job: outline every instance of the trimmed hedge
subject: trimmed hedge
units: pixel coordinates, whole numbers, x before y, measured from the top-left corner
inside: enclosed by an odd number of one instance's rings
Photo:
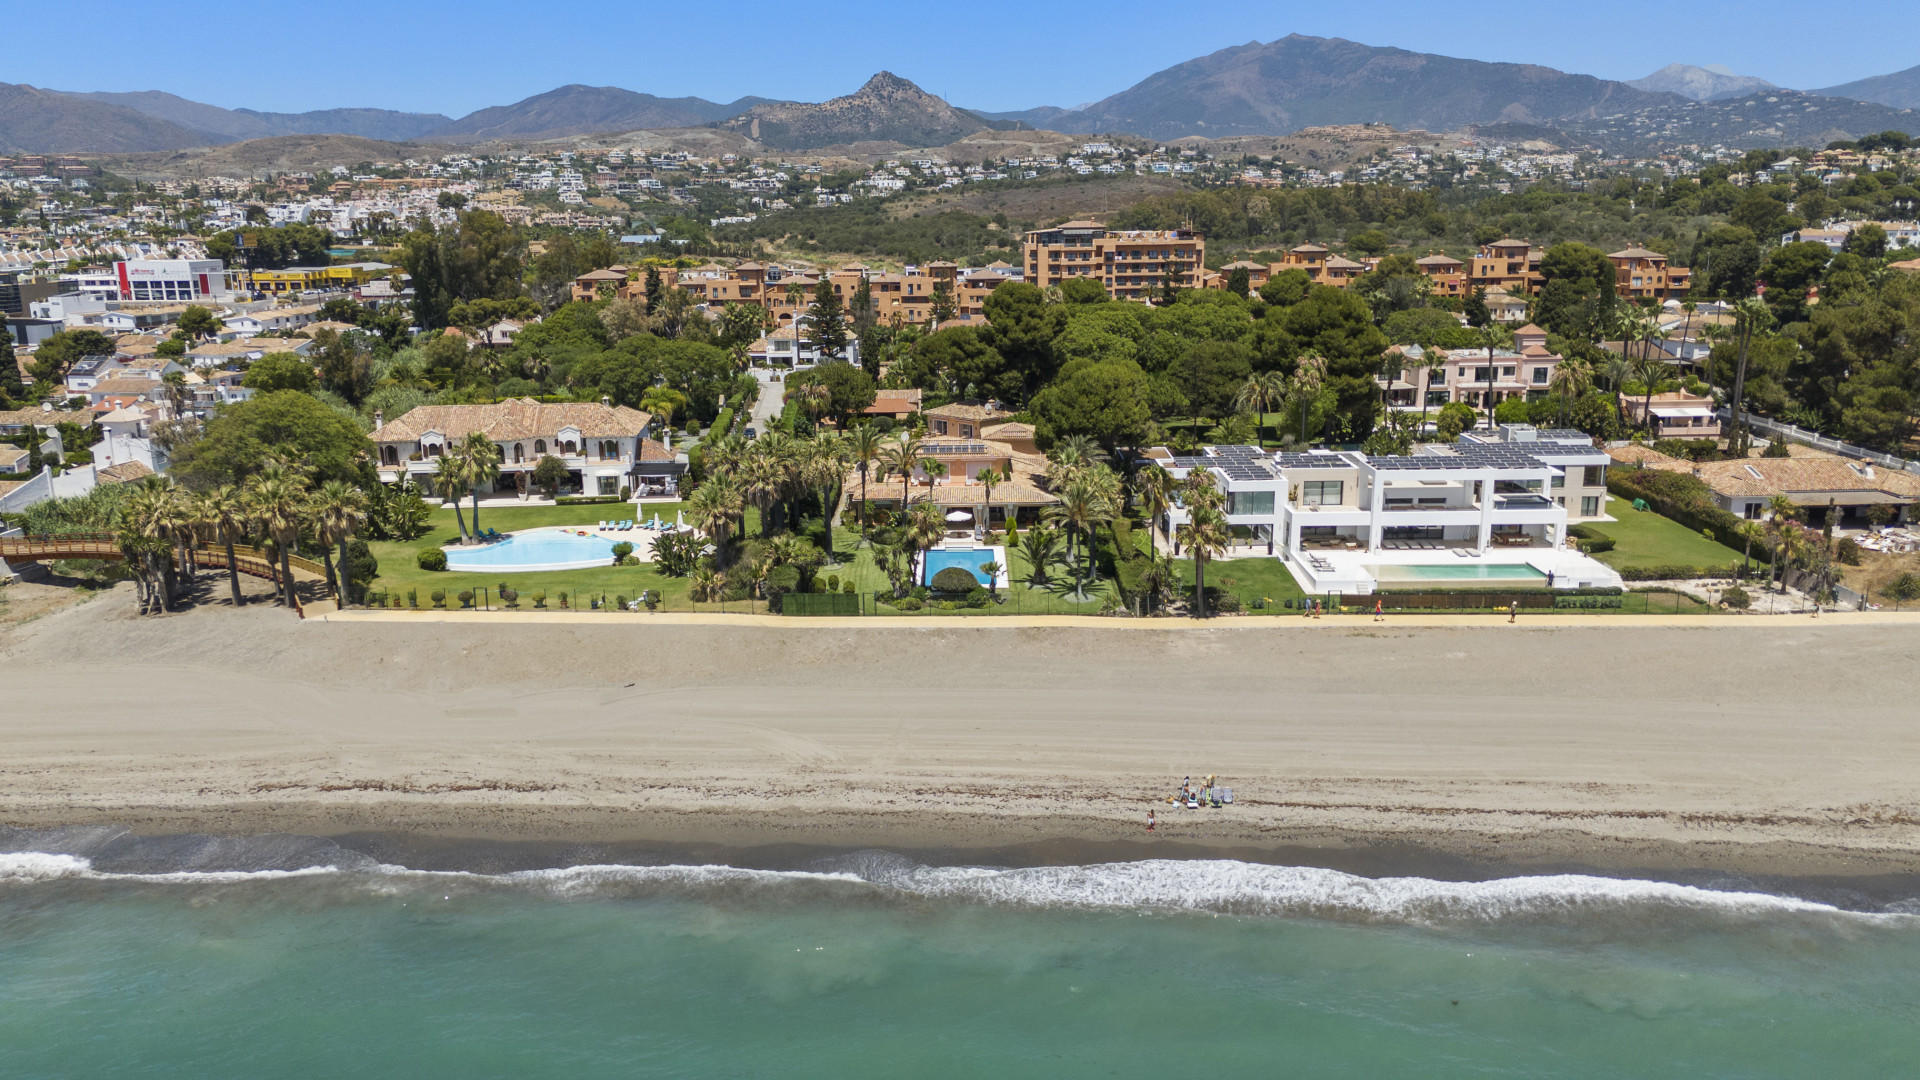
[[[426,571],[446,571],[448,563],[445,552],[438,548],[421,549],[417,556],[417,564],[420,569]]]
[[[967,594],[979,585],[973,573],[960,567],[955,566],[944,568],[935,573],[931,581],[932,588],[937,592],[955,594]]]
[[[721,437],[731,433],[736,413],[732,407],[720,409],[709,430],[708,435],[710,439]]]
[[[594,495],[590,496],[559,496],[554,500],[557,505],[573,505],[616,504],[625,501],[616,495]]]
[[[1580,541],[1578,548],[1583,554],[1591,554],[1613,550],[1616,546],[1616,540],[1600,530],[1589,525],[1577,524],[1568,528],[1568,534]]]
[[[1745,550],[1746,542],[1738,533],[1743,520],[1713,503],[1710,489],[1698,478],[1686,473],[1660,469],[1615,467],[1608,470],[1607,483],[1610,494],[1627,500],[1642,499],[1656,512],[1694,530],[1708,534],[1716,541],[1736,551]],[[1770,553],[1763,546],[1756,546],[1751,555],[1754,563],[1770,562]]]
[[[1641,567],[1622,568],[1617,571],[1625,581],[1679,580],[1705,578],[1738,578],[1742,576],[1740,563],[1722,567],[1704,567],[1673,564]],[[1745,576],[1751,576],[1752,572],[1748,571]]]

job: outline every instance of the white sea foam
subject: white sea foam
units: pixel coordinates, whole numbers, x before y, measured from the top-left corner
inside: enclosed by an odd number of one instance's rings
[[[924,866],[886,854],[860,860],[855,871],[775,871],[716,865],[586,865],[488,875],[462,871],[421,871],[393,865],[346,869],[320,865],[297,870],[188,871],[142,874],[97,872],[86,859],[69,854],[0,853],[0,883],[27,883],[73,878],[170,884],[211,884],[269,881],[320,875],[360,881],[376,893],[393,893],[428,884],[532,890],[563,898],[624,894],[742,897],[797,890],[847,898],[927,900],[1044,909],[1174,911],[1424,924],[1465,923],[1661,910],[1733,917],[1797,914],[1908,922],[1920,918],[1904,901],[1875,914],[1787,896],[1718,890],[1658,881],[1566,874],[1455,882],[1413,877],[1369,878],[1326,869],[1217,860],[1166,860],[1010,869]]]

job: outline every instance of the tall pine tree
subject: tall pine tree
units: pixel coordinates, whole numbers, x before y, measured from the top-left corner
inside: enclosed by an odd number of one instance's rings
[[[19,371],[14,351],[14,344],[11,331],[0,324],[0,408],[16,408],[25,403],[28,394]]]
[[[828,278],[823,276],[815,289],[813,301],[808,310],[808,340],[819,352],[822,358],[843,359],[849,339],[849,333],[843,305],[834,291]]]

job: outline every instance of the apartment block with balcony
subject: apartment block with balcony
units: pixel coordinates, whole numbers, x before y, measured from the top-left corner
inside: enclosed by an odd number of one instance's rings
[[[1546,348],[1546,331],[1531,324],[1514,331],[1515,347],[1486,351],[1479,349],[1423,349],[1418,346],[1397,347],[1404,361],[1403,369],[1391,383],[1379,378],[1390,409],[1407,411],[1431,411],[1456,401],[1488,413],[1508,398],[1535,399],[1547,395],[1555,370],[1564,358]]]
[[[1540,268],[1545,253],[1527,241],[1507,238],[1480,247],[1470,264],[1468,286],[1470,290],[1499,288],[1514,296],[1525,296],[1538,292],[1544,281]]]
[[[1430,254],[1415,261],[1419,272],[1429,280],[1433,297],[1463,298],[1467,293],[1467,265],[1461,261],[1442,254]]]
[[[1202,237],[1188,230],[1111,230],[1093,221],[1070,221],[1054,228],[1032,231],[1025,235],[1025,280],[1045,289],[1079,277],[1099,281],[1114,298],[1150,301],[1169,278],[1177,289],[1201,287],[1206,243]]]
[[[1659,301],[1684,299],[1690,290],[1690,268],[1671,266],[1668,256],[1637,246],[1608,254],[1608,258],[1615,268],[1617,295],[1623,299],[1636,300],[1648,299]]]
[[[1305,270],[1313,284],[1345,288],[1356,278],[1371,268],[1367,265],[1333,254],[1325,247],[1315,244],[1302,244],[1291,249],[1284,254],[1280,262],[1269,264],[1268,277],[1290,270]]]

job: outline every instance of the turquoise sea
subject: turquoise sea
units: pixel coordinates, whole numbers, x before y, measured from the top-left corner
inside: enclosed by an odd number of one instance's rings
[[[493,874],[418,872],[342,852],[336,869],[211,871],[63,853],[0,853],[0,1076],[29,1077],[1266,1077],[1884,1077],[1920,1075],[1920,905],[1883,899],[1846,908],[1780,895],[1573,875],[1453,882],[1224,861],[1160,861],[1010,869],[929,866],[881,852],[822,859],[813,869],[769,871],[711,865],[587,866]]]

